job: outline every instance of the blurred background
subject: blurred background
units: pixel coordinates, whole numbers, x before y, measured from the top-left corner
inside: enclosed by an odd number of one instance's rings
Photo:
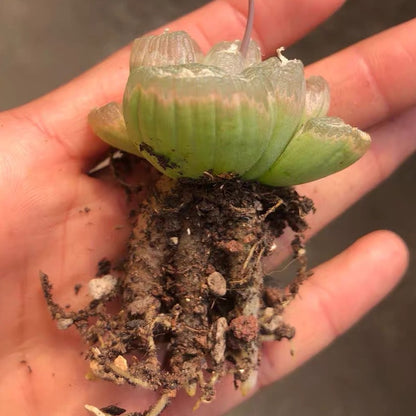
[[[269,415],[298,416],[360,416],[415,415],[416,403],[416,322],[416,273],[415,269],[416,227],[414,208],[416,204],[416,157],[414,156],[392,177],[358,203],[324,230],[309,243],[310,264],[316,265],[341,251],[362,235],[381,228],[394,230],[405,239],[413,254],[409,271],[397,289],[358,324],[323,352],[293,374],[265,389],[243,405],[229,413],[228,416]],[[153,0],[149,2],[137,0],[2,0],[0,4],[0,110],[4,110],[27,102],[68,81],[140,35],[206,3],[204,0]],[[416,2],[412,0],[350,0],[338,13],[300,42],[288,49],[287,56],[302,59],[305,64],[323,57],[371,35],[416,16]]]

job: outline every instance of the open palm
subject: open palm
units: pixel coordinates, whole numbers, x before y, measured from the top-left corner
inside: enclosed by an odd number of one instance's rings
[[[127,387],[119,387],[103,381],[93,382],[83,380],[88,366],[80,354],[84,349],[75,331],[59,332],[50,318],[41,291],[38,277],[39,269],[47,273],[54,285],[54,293],[61,304],[70,303],[73,309],[87,301],[85,288],[75,295],[73,285],[86,282],[95,275],[98,260],[104,257],[116,260],[123,252],[130,229],[127,219],[128,210],[122,190],[111,180],[92,178],[85,173],[106,153],[106,146],[90,133],[85,119],[90,109],[112,100],[120,101],[127,75],[129,49],[125,48],[71,83],[28,105],[0,114],[0,196],[2,215],[0,238],[0,318],[2,333],[0,348],[0,403],[3,414],[73,416],[81,414],[84,402],[102,406],[114,403],[133,409],[144,409],[154,400],[153,393]],[[371,150],[362,160],[345,171],[319,181],[299,187],[299,191],[314,199],[319,212],[310,219],[313,234],[392,172],[416,148],[416,21],[410,21],[310,66],[306,73],[323,75],[330,83],[333,99],[331,114],[370,132],[374,143]],[[407,264],[406,248],[399,238],[388,232],[377,232],[363,238],[337,257],[317,268],[313,277],[302,288],[302,301],[295,301],[287,312],[287,320],[297,328],[296,357],[290,357],[288,343],[270,343],[265,346],[259,383],[267,384],[287,373],[324,347],[353,323],[391,289],[401,276]],[[342,5],[342,0],[261,0],[256,3],[255,37],[266,55],[271,55],[278,46],[291,44]],[[218,40],[242,37],[246,0],[216,1],[170,25],[171,29],[186,29],[205,50]],[[243,399],[229,381],[224,381],[215,403],[192,414],[192,403],[182,394],[166,412],[172,415],[221,414]],[[269,260],[271,266],[278,262],[276,258]],[[296,26],[284,24],[296,20]]]

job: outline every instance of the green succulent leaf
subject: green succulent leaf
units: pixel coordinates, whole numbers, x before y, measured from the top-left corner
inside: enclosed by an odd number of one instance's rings
[[[330,103],[330,93],[329,86],[325,79],[320,76],[312,76],[306,80],[306,91],[304,112],[302,117],[301,124],[312,118],[325,116],[328,111]]]
[[[330,175],[347,167],[359,159],[367,150],[371,141],[369,135],[344,123],[341,119],[331,117],[311,118],[298,132],[268,172],[258,179],[262,183],[274,186],[287,186],[309,182]]]
[[[254,41],[250,41],[246,56],[243,56],[240,51],[241,41],[237,40],[232,42],[226,42],[226,41],[215,44],[203,59],[202,63],[209,66],[215,66],[222,69],[228,74],[237,75],[241,73],[246,68],[252,65],[261,63],[262,60],[260,48]]]
[[[258,65],[253,66],[245,70],[245,74],[253,77],[258,76],[262,78],[264,83],[269,85],[268,92],[274,104],[272,110],[274,121],[273,130],[269,140],[265,137],[262,141],[267,141],[261,156],[251,168],[251,169],[243,175],[247,179],[256,179],[267,171],[281,153],[295,132],[301,120],[304,108],[305,100],[305,92],[306,86],[303,71],[303,65],[301,61],[297,60],[282,60],[276,57],[272,57]]]
[[[170,176],[198,177],[208,170],[216,174],[231,172],[242,176],[262,155],[274,128],[274,99],[268,89],[272,85],[261,76],[231,76],[219,68],[198,64],[189,64],[178,66],[152,67],[137,68],[131,75],[127,85],[124,100],[124,114],[129,136],[142,151],[145,157],[160,170]],[[164,160],[161,165],[157,160]]]
[[[141,156],[139,149],[130,139],[128,135],[124,118],[121,107],[119,103],[112,102],[104,106],[93,110],[89,114],[88,121],[94,133],[107,143],[112,146],[124,151]]]
[[[185,31],[179,31],[171,32],[167,30],[160,35],[155,35],[145,36],[138,38],[133,42],[130,60],[130,69],[131,71],[138,67],[149,66],[181,65],[200,61],[203,55],[199,47],[193,39]]]

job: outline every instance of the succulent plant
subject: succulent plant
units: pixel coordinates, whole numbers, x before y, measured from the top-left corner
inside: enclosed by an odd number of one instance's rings
[[[96,134],[104,141],[117,148],[144,158],[167,176],[197,178],[208,172],[215,175],[230,174],[272,186],[290,186],[318,179],[345,168],[361,157],[370,145],[369,135],[344,123],[341,119],[326,116],[330,99],[328,83],[321,77],[313,76],[305,80],[303,64],[298,60],[288,60],[282,54],[282,49],[277,50],[277,55],[262,62],[260,47],[249,37],[253,13],[251,8],[244,40],[219,42],[205,56],[194,40],[185,32],[165,32],[159,35],[145,36],[134,40],[130,61],[130,73],[124,95],[123,105],[113,102],[92,111],[89,116],[89,123]]]
[[[327,116],[330,98],[328,83],[320,76],[305,79],[302,61],[285,59],[280,48],[277,55],[263,61],[259,46],[250,37],[253,24],[254,0],[249,0],[248,22],[243,40],[219,42],[204,55],[196,43],[186,32],[165,30],[161,35],[145,36],[134,40],[130,61],[130,72],[122,104],[112,102],[89,113],[89,123],[96,134],[112,146],[145,159],[170,178],[199,178],[208,173],[217,177],[194,181],[177,181],[162,177],[155,188],[153,197],[139,205],[137,221],[129,241],[129,254],[119,278],[109,275],[92,279],[89,284],[93,301],[79,313],[69,313],[53,301],[47,275],[41,274],[42,287],[52,314],[62,330],[75,324],[90,347],[89,356],[91,375],[120,384],[127,383],[160,392],[160,398],[142,415],[159,416],[182,387],[191,397],[200,392],[197,404],[210,402],[215,396],[215,384],[226,374],[233,374],[235,386],[246,393],[256,386],[261,342],[294,337],[294,329],[283,321],[282,313],[296,295],[300,284],[308,275],[301,234],[308,227],[304,217],[313,210],[313,202],[290,188],[280,188],[319,179],[349,166],[364,154],[371,142],[367,134],[344,123],[341,119]],[[296,233],[291,245],[299,265],[296,277],[287,291],[265,287],[262,259],[277,248],[273,241],[281,235],[286,226]],[[112,405],[102,409],[86,404],[86,409],[97,416],[124,413],[124,409]],[[101,312],[115,296],[121,302],[119,314],[113,315]],[[160,341],[167,354],[160,360]],[[139,415],[134,411],[125,416]]]

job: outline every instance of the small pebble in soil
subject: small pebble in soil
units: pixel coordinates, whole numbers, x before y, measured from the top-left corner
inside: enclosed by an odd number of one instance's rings
[[[91,279],[88,284],[89,292],[93,299],[98,300],[112,293],[117,283],[117,279],[113,276],[109,274],[102,277]]]

